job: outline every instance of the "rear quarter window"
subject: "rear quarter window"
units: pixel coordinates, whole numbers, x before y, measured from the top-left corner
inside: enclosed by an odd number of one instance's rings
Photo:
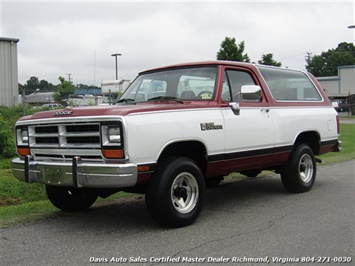
[[[305,73],[298,71],[285,69],[281,69],[270,67],[259,66],[258,68],[268,86],[269,89],[274,99],[278,101],[322,101],[322,98],[315,86]]]

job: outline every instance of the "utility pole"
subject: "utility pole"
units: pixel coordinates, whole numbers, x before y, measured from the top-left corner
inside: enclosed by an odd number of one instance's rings
[[[71,80],[71,75],[73,74],[67,73],[69,82],[71,82],[72,78]]]
[[[305,57],[306,63],[307,61],[307,66],[309,66],[311,62],[312,53],[311,52],[307,52]]]

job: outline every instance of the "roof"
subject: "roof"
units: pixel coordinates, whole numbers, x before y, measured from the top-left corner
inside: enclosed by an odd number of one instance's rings
[[[249,66],[253,66],[254,64],[242,62],[230,61],[216,60],[212,60],[214,61],[207,61],[193,62],[189,62],[164,66],[146,70],[139,73],[139,74],[143,74],[151,72],[159,71],[160,70],[176,68],[183,67],[205,66],[212,65],[229,65],[242,66],[240,65]]]
[[[265,67],[280,69],[284,69],[298,71],[304,72],[302,70],[287,68],[264,65],[252,63],[235,61],[219,60],[212,60],[208,61],[191,62],[176,64],[150,69],[141,72],[138,74],[144,74],[161,70],[176,68],[183,67],[205,66],[213,65],[238,66],[251,68],[255,69],[260,66]]]
[[[26,96],[26,102],[29,103],[39,103],[50,102],[54,101],[53,94],[55,93],[51,92],[37,92],[27,95]]]
[[[0,41],[4,41],[5,43],[5,41],[10,42],[17,42],[15,43],[19,42],[19,39],[14,38],[0,37]]]

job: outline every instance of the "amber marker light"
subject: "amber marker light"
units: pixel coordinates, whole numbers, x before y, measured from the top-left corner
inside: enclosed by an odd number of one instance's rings
[[[150,170],[150,166],[148,165],[141,165],[143,166],[138,166],[138,171],[141,172],[149,171]]]
[[[105,158],[112,159],[120,159],[124,158],[124,150],[121,149],[119,150],[103,149],[102,152]]]
[[[28,148],[17,148],[17,151],[20,156],[25,156],[30,155],[30,149]]]

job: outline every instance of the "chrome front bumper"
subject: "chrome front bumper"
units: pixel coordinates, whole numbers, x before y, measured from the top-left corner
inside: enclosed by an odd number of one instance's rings
[[[30,156],[26,156],[24,160],[17,158],[12,160],[12,168],[14,176],[21,181],[29,183],[42,183],[47,185],[66,186],[75,187],[110,188],[131,187],[135,185],[137,181],[137,166],[131,163],[123,164],[115,164],[93,163],[82,162],[80,157],[74,157],[71,162],[45,161],[33,161]]]

